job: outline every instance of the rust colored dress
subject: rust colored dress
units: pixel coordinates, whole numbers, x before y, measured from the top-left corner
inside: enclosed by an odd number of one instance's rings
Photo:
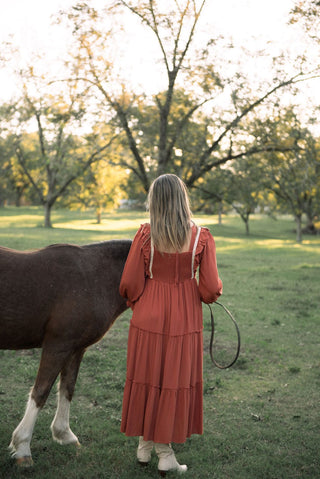
[[[160,253],[152,246],[150,238],[150,224],[145,224],[140,227],[134,239],[125,265],[120,285],[120,294],[126,298],[133,312],[129,330],[127,356],[127,376],[124,390],[121,429],[127,436],[143,436],[144,440],[151,440],[158,443],[182,443],[192,434],[203,434],[203,390],[202,367],[203,358],[202,319],[202,302],[209,303],[216,301],[222,292],[222,283],[218,275],[214,240],[208,229],[192,226],[192,234],[189,251],[181,253]],[[194,275],[199,266],[199,285]]]

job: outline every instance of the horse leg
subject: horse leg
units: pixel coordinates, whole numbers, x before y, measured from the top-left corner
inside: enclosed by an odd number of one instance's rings
[[[71,431],[69,423],[69,416],[70,406],[73,395],[79,369],[85,350],[84,349],[76,352],[71,356],[61,372],[60,376],[60,380],[58,388],[58,401],[56,413],[51,426],[53,439],[62,445],[75,443],[76,445],[80,447],[79,441],[76,435]]]
[[[23,418],[13,433],[11,441],[9,448],[12,454],[16,459],[18,465],[28,466],[32,466],[33,463],[31,455],[30,445],[31,439],[33,432],[34,426],[39,413],[40,408],[36,406],[35,400],[31,398],[32,390],[31,392],[27,404],[24,416]]]
[[[13,433],[9,448],[11,449],[12,454],[16,459],[17,464],[27,466],[32,465],[32,459],[30,447],[34,426],[39,413],[45,403],[53,384],[64,365],[70,352],[59,352],[53,347],[47,348],[44,344],[43,348],[38,372],[36,380],[30,394],[25,413],[23,418]]]

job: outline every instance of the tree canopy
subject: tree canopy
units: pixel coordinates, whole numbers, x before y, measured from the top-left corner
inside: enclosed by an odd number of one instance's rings
[[[46,207],[45,225],[50,226],[50,211],[54,203],[94,205],[99,219],[101,209],[111,202],[107,198],[119,199],[119,185],[125,184],[123,196],[129,193],[141,198],[147,193],[151,182],[156,176],[165,172],[173,172],[180,176],[190,188],[204,192],[197,205],[203,205],[206,197],[227,203],[237,210],[248,227],[249,216],[261,199],[261,189],[268,187],[262,180],[260,165],[272,176],[275,170],[284,179],[283,165],[291,165],[289,169],[309,168],[311,157],[317,157],[318,142],[302,124],[292,126],[294,115],[288,104],[293,105],[298,86],[303,82],[319,75],[319,65],[302,56],[289,64],[284,64],[284,55],[268,63],[269,74],[252,81],[249,74],[234,61],[234,45],[213,31],[197,32],[208,0],[185,0],[170,2],[155,0],[113,0],[101,9],[95,9],[89,1],[74,4],[71,8],[56,15],[55,22],[70,31],[70,41],[58,68],[49,74],[45,61],[41,61],[42,71],[38,71],[38,63],[34,62],[21,69],[16,65],[21,81],[21,90],[14,100],[3,106],[0,112],[2,123],[1,163],[6,173],[5,180],[0,182],[0,194],[4,195],[13,190],[17,198],[27,191]],[[152,92],[135,89],[121,61],[129,18],[154,46],[155,55],[149,61],[150,70],[161,72],[162,87]],[[319,21],[319,1],[297,2],[291,13],[291,23],[301,23],[316,42],[320,39],[312,21]],[[273,177],[273,193],[283,202],[278,191],[284,191],[284,185],[276,187]],[[243,49],[240,61],[249,61],[249,54]],[[304,212],[315,219],[316,213],[304,208]],[[306,142],[303,150],[300,145],[302,136]],[[318,204],[313,194],[312,205]],[[257,60],[262,52],[256,52]],[[294,136],[298,129],[300,137]]]
[[[146,192],[153,177],[167,171],[178,171],[188,186],[192,186],[214,168],[229,161],[269,150],[282,149],[281,143],[275,144],[265,136],[253,142],[244,122],[252,112],[265,105],[279,91],[306,79],[310,74],[299,67],[293,75],[285,77],[283,70],[270,86],[267,82],[253,93],[246,78],[239,74],[234,77],[225,77],[215,61],[219,48],[215,38],[210,38],[198,49],[192,45],[198,21],[206,0],[175,2],[168,13],[167,5],[155,0],[139,2],[119,0],[110,8],[100,12],[85,4],[79,4],[64,14],[71,25],[77,47],[75,56],[77,63],[76,75],[94,87],[100,95],[102,104],[114,115],[118,126],[125,134],[132,155],[131,159],[124,160],[123,166],[131,170]],[[166,89],[150,97],[132,92],[128,83],[122,83],[113,89],[116,79],[114,67],[105,52],[105,46],[112,41],[112,29],[106,31],[102,29],[104,15],[116,15],[128,11],[140,20],[142,28],[150,31],[157,43],[167,81]],[[216,104],[221,95],[229,96],[222,108]],[[199,135],[185,135],[191,130],[190,124],[198,129]],[[248,142],[242,142],[245,133]],[[150,115],[152,115],[152,128],[150,128]]]

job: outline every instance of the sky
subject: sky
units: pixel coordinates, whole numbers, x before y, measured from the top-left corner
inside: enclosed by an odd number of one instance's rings
[[[287,48],[294,52],[301,48],[301,41],[297,36],[294,29],[287,25],[289,12],[294,4],[294,0],[208,0],[201,18],[201,29],[214,35],[219,33],[232,38],[235,43],[242,44],[249,48],[264,48],[266,45],[276,53],[283,48]],[[54,14],[61,9],[65,9],[74,4],[75,0],[0,0],[0,42],[8,40],[11,34],[22,53],[22,57],[28,57],[31,51],[45,50],[48,63],[64,49],[64,36],[60,33],[58,37],[56,31],[50,27],[50,15]],[[152,87],[157,88],[158,77],[154,63],[150,66],[150,60],[153,46],[148,44],[143,36],[139,36],[132,30],[134,41],[129,44],[127,51],[128,72],[133,81],[147,89]],[[8,77],[8,73],[1,69],[0,74],[0,98],[6,98],[12,94],[14,85]],[[109,0],[93,0],[95,5],[100,6],[107,4]],[[174,0],[161,0],[161,4],[165,2],[169,2]],[[320,91],[319,84],[316,91]]]
[[[225,33],[232,33],[237,36],[244,37],[251,35],[262,35],[266,37],[283,36],[283,27],[286,22],[287,15],[295,0],[207,0],[204,14],[210,23],[219,27]],[[42,39],[46,40],[48,32],[48,26],[50,15],[75,3],[75,0],[4,0],[0,0],[1,11],[0,22],[0,35],[2,39],[10,33],[15,34],[28,47]],[[105,5],[109,0],[93,0],[96,5]],[[164,2],[169,0],[162,0]]]

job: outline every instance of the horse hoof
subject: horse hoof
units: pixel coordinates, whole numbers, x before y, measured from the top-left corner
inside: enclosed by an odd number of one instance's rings
[[[82,446],[81,445],[79,441],[78,440],[75,444],[75,445],[77,449],[81,449]]]
[[[22,457],[16,458],[16,464],[17,466],[26,468],[34,466],[33,465],[33,461],[31,456],[24,456]]]

